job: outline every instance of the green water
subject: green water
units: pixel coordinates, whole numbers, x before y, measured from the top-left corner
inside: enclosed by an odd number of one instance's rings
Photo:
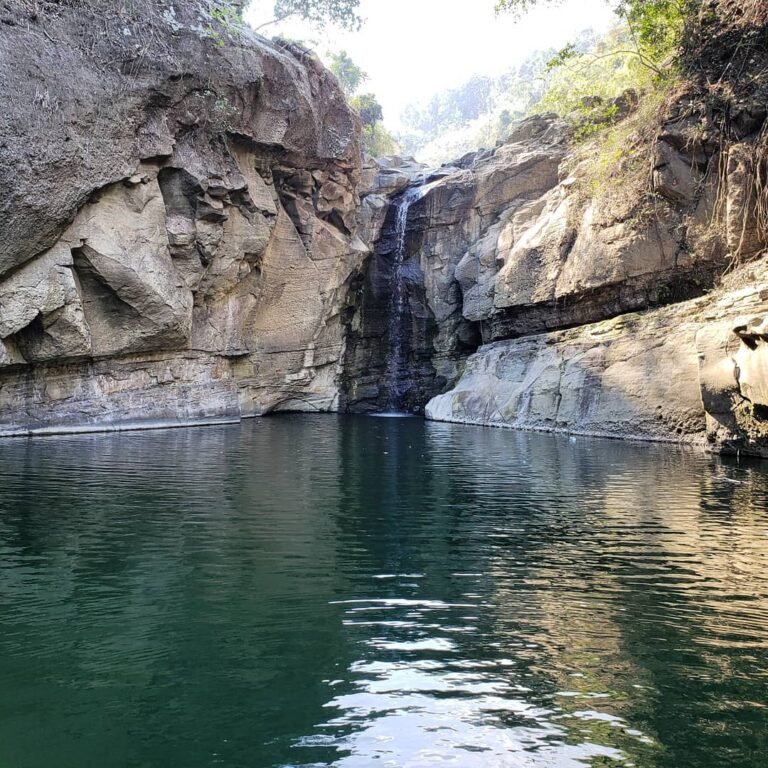
[[[306,766],[418,766],[575,768],[583,765],[649,768],[764,768],[768,763],[768,476],[765,465],[731,463],[666,447],[564,438],[391,419],[325,417],[270,418],[232,427],[0,442],[0,768],[168,768]]]

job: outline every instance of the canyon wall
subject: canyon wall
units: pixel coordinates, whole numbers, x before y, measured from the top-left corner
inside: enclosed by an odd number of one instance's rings
[[[436,172],[391,161],[366,180],[363,204],[366,237],[376,245],[356,288],[357,302],[348,333],[346,406],[356,410],[381,409],[384,401],[388,299],[392,290],[393,218],[404,189],[421,189],[409,211],[407,233],[412,409],[436,420],[616,437],[677,441],[763,455],[768,437],[766,348],[768,309],[768,262],[754,194],[756,151],[763,133],[766,109],[749,102],[735,122],[731,142],[723,152],[701,117],[668,113],[651,146],[652,175],[625,173],[595,189],[593,174],[600,148],[595,142],[577,149],[566,126],[554,115],[537,116],[521,123],[502,146],[471,155]],[[637,99],[624,96],[629,118]]]
[[[715,450],[768,455],[768,269],[765,219],[766,107],[764,87],[731,107],[726,128],[688,93],[680,94],[667,108],[644,154],[649,164],[638,169],[605,158],[599,141],[562,153],[557,180],[536,199],[516,195],[501,212],[475,230],[470,244],[453,249],[454,238],[434,215],[436,242],[430,248],[435,269],[448,267],[460,289],[462,317],[480,323],[483,345],[462,365],[457,383],[425,406],[428,419],[613,437],[676,441],[708,446]],[[487,158],[472,160],[474,179],[483,179]],[[616,178],[595,176],[600,163],[608,163]],[[647,141],[627,130],[626,143]],[[635,96],[625,94],[630,122]],[[521,161],[530,149],[509,147]]]
[[[645,312],[623,314],[611,320],[484,345],[468,361],[454,389],[431,400],[426,410],[429,419],[599,436],[684,442],[726,451],[767,455],[768,437],[768,349],[765,322],[768,317],[768,262],[764,260],[737,270],[716,291],[704,297]]]
[[[475,153],[434,173],[418,168],[391,190],[377,175],[362,203],[378,229],[373,264],[359,288],[357,308],[350,325],[349,345],[358,355],[347,360],[352,408],[379,408],[382,373],[361,379],[387,348],[382,299],[392,245],[392,214],[404,189],[417,184],[422,191],[410,209],[406,240],[410,271],[411,358],[414,381],[412,409],[436,420],[604,436],[685,442],[724,451],[768,455],[768,299],[767,82],[764,76],[766,21],[733,15],[734,3],[721,0],[711,4],[722,21],[697,41],[702,83],[686,78],[652,111],[647,98],[630,91],[606,105],[618,118],[613,129],[581,142],[556,115],[541,115],[520,123],[501,146]],[[728,73],[727,50],[740,65],[738,80],[710,77],[722,63]],[[726,94],[713,94],[711,82],[719,82]],[[392,201],[389,210],[379,200],[382,191]],[[397,169],[384,169],[390,183]]]
[[[652,114],[641,95],[629,91],[610,104],[622,142],[611,150],[602,137],[576,143],[572,128],[554,115],[539,115],[517,124],[505,142],[435,170],[399,158],[361,159],[360,126],[331,74],[301,46],[266,41],[239,23],[236,3],[219,0],[105,0],[101,3],[0,0],[0,94],[7,108],[0,115],[0,435],[212,423],[283,411],[378,411],[396,406],[432,419],[587,434],[687,442],[722,450],[768,454],[767,110],[766,57],[766,19],[742,19],[747,31],[727,27],[701,44],[712,72],[702,69],[701,82],[720,82],[713,74],[727,57],[746,56],[724,102],[704,98],[695,81],[686,82]],[[719,9],[733,0],[710,0]]]
[[[330,410],[337,407],[344,345],[342,317],[347,283],[367,251],[356,235],[360,168],[359,125],[334,79],[313,56],[296,46],[269,43],[240,24],[234,4],[217,0],[63,3],[4,0],[0,4],[0,99],[0,196],[3,211],[0,244],[0,434],[218,421],[281,410]]]

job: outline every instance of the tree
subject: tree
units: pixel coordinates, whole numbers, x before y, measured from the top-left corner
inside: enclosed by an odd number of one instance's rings
[[[329,55],[329,68],[336,76],[347,98],[352,97],[357,91],[363,82],[365,82],[368,78],[367,74],[353,61],[346,51],[341,52]]]
[[[626,21],[636,46],[642,55],[650,61],[660,62],[672,52],[679,48],[687,24],[694,16],[700,5],[700,0],[620,0],[616,9],[617,14]]]
[[[345,50],[338,53],[329,54],[329,68],[336,76],[349,104],[358,114],[363,124],[362,137],[363,148],[369,154],[375,157],[390,154],[395,154],[399,149],[393,138],[384,127],[378,125],[383,119],[383,109],[373,93],[368,93],[355,95],[361,84],[367,80],[368,76],[351,58]]]
[[[374,94],[362,94],[353,98],[350,103],[360,117],[363,125],[375,129],[376,124],[383,119],[383,110],[376,98]]]
[[[513,118],[512,115],[508,109],[504,109],[499,115],[498,122],[498,127],[497,131],[499,136],[506,137],[513,122]]]
[[[350,100],[350,104],[360,117],[363,124],[362,140],[365,151],[374,157],[389,154],[393,154],[399,151],[397,144],[385,128],[377,125],[383,118],[383,110],[373,93],[357,95]]]
[[[693,19],[701,4],[701,0],[606,0],[612,2],[617,15],[626,22],[629,29],[634,49],[622,53],[630,52],[637,56],[643,65],[659,73],[659,65],[663,63],[665,58],[679,49],[688,22]],[[539,5],[559,5],[563,0],[497,0],[496,8],[497,12],[511,12],[519,16]]]
[[[510,11],[519,16],[523,15],[538,5],[552,5],[559,4],[564,0],[497,0],[496,9],[498,13]]]
[[[274,0],[274,18],[256,27],[258,29],[280,22],[291,17],[298,17],[319,27],[323,27],[332,24],[347,29],[355,30],[360,28],[362,20],[359,14],[359,6],[360,0]]]

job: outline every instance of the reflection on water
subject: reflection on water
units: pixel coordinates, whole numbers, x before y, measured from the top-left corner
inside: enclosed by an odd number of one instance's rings
[[[1,442],[0,451],[0,766],[17,768],[148,767],[394,766],[523,767],[635,766],[639,768],[764,768],[768,760],[768,481],[764,465],[740,465],[673,449],[424,423],[413,419],[285,417],[223,428]]]

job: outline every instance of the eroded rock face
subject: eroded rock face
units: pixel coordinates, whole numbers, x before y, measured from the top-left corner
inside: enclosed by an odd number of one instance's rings
[[[485,342],[589,323],[653,306],[693,298],[711,287],[728,262],[728,251],[711,225],[715,204],[712,181],[703,177],[715,153],[714,147],[688,144],[679,136],[680,128],[668,123],[657,139],[654,178],[655,200],[643,204],[644,189],[631,190],[626,194],[612,189],[610,180],[603,181],[607,188],[593,189],[589,172],[600,159],[582,161],[577,167],[560,140],[550,152],[560,163],[539,195],[518,197],[508,202],[493,226],[483,229],[456,272],[461,285],[464,315],[481,323]],[[555,130],[554,123],[543,135],[539,143]]]
[[[134,4],[100,3],[101,33],[87,23],[97,7],[44,3],[31,10],[28,3],[3,0],[4,24],[0,25],[0,93],[7,108],[0,117],[0,187],[3,203],[3,236],[0,240],[0,432],[240,417],[283,409],[329,410],[337,406],[344,342],[341,315],[350,278],[367,251],[358,237],[359,126],[332,76],[308,53],[294,46],[277,47],[235,23],[225,0],[142,0]]]
[[[706,297],[647,312],[631,314],[574,329],[530,336],[483,346],[470,359],[455,389],[432,400],[425,411],[430,419],[614,437],[677,441],[711,446],[720,450],[768,455],[768,410],[765,322],[768,317],[768,264],[764,261],[739,269],[720,290]]]
[[[468,362],[464,374],[454,390],[432,400],[426,408],[429,419],[485,424],[581,434],[663,439],[682,434],[702,437],[705,427],[696,378],[696,355],[679,327],[673,331],[667,344],[659,343],[658,334],[663,324],[645,326],[630,314],[620,318],[570,331],[541,334],[484,346]],[[675,379],[657,376],[655,371],[675,368],[677,375]]]
[[[757,207],[756,176],[761,161],[761,119],[747,124],[734,141],[722,146],[706,117],[672,107],[652,146],[650,186],[646,172],[629,188],[586,189],[594,182],[593,159],[578,161],[563,124],[552,114],[524,121],[502,147],[468,156],[436,177],[426,174],[421,198],[411,207],[406,240],[414,285],[409,291],[413,343],[410,351],[415,397],[434,392],[425,412],[433,419],[601,435],[707,443],[719,449],[765,453],[768,382],[765,318],[768,280],[764,262],[736,272],[717,292],[708,294],[736,264],[756,258],[768,245]],[[353,406],[374,407],[380,403],[382,374],[374,367],[386,351],[382,296],[392,239],[389,208],[350,329],[347,391]]]
[[[521,122],[503,145],[469,155],[433,172],[404,157],[360,162],[359,126],[332,76],[300,46],[271,44],[236,24],[228,0],[105,0],[97,4],[0,0],[0,95],[7,108],[0,113],[0,434],[222,421],[283,410],[369,410],[387,407],[393,328],[408,342],[396,369],[409,378],[401,402],[407,408],[437,419],[614,436],[687,441],[758,454],[768,453],[768,287],[764,187],[755,182],[765,162],[765,104],[749,102],[731,114],[728,141],[684,100],[661,123],[639,186],[619,195],[594,186],[594,157],[579,161],[564,124],[552,114]],[[403,296],[401,322],[391,323],[394,295]],[[720,286],[720,277],[750,258],[758,260],[737,270]],[[635,98],[626,100],[621,115],[636,109]]]
[[[567,127],[554,115],[541,115],[520,123],[503,146],[469,155],[438,173],[397,167],[369,174],[372,191],[363,198],[374,256],[359,287],[357,309],[350,324],[347,401],[352,408],[381,406],[382,361],[387,352],[386,301],[391,290],[394,213],[406,182],[402,171],[410,169],[410,186],[422,184],[423,193],[410,210],[406,237],[412,341],[410,351],[414,394],[412,406],[418,408],[430,394],[437,394],[455,381],[465,358],[480,344],[576,326],[702,295],[733,260],[723,228],[712,224],[716,209],[733,206],[728,220],[743,221],[746,163],[736,145],[726,173],[727,193],[719,200],[712,179],[704,176],[711,163],[720,166],[717,144],[701,140],[699,122],[672,114],[656,141],[653,182],[655,197],[643,210],[641,190],[591,190],[590,160],[576,166]],[[758,246],[748,238],[745,253]]]
[[[553,115],[526,121],[506,146],[463,158],[458,165],[429,172],[397,162],[386,174],[381,169],[369,179],[373,186],[363,198],[363,211],[371,210],[367,232],[374,253],[358,283],[357,303],[349,327],[345,406],[355,411],[382,407],[387,399],[382,387],[390,343],[387,318],[392,290],[392,273],[397,242],[396,211],[404,189],[422,186],[422,193],[409,208],[405,241],[406,255],[403,271],[407,282],[411,392],[407,399],[409,410],[419,411],[433,394],[441,391],[456,378],[459,364],[480,344],[479,307],[488,304],[487,292],[498,270],[490,244],[508,217],[522,210],[557,183],[558,167],[565,153],[564,127]]]

